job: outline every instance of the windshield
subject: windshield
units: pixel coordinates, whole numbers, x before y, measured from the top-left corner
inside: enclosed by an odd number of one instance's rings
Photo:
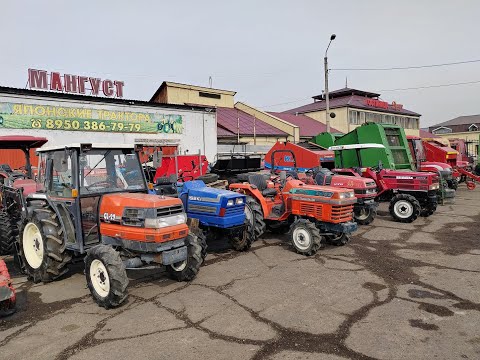
[[[417,139],[413,140],[416,153],[416,157],[418,161],[424,161],[426,158],[424,149],[423,144],[421,139]]]
[[[111,192],[129,190],[146,190],[146,185],[143,176],[142,170],[136,154],[133,149],[93,149],[80,155],[79,159],[80,181],[80,194],[104,193]]]

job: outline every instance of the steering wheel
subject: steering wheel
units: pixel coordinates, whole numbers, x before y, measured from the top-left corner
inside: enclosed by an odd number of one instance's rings
[[[100,188],[104,188],[112,186],[113,187],[117,187],[117,185],[114,181],[110,180],[104,180],[96,182],[95,182],[92,184],[84,187],[89,191],[90,191],[90,188],[98,187]]]
[[[193,179],[195,178],[191,175],[183,175],[185,176],[180,176],[178,179],[178,181],[183,182],[190,181],[185,179],[195,180]]]

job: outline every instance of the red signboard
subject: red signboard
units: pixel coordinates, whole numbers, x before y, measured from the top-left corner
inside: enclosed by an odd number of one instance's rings
[[[86,90],[89,89],[92,95],[96,96],[99,95],[100,91],[107,97],[112,97],[123,98],[123,92],[124,82],[122,81],[105,79],[103,80],[99,78],[66,74],[62,75],[58,72],[48,72],[44,70],[30,69],[28,71],[28,82],[31,89],[51,90],[56,91],[77,94],[86,94]]]
[[[393,101],[390,105],[388,102],[374,99],[365,99],[365,104],[368,106],[385,109],[402,110],[404,106]]]

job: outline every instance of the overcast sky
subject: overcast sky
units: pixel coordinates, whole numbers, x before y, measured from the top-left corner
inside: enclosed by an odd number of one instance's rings
[[[309,103],[309,98],[323,91],[323,56],[331,33],[338,35],[329,51],[329,68],[369,68],[425,65],[480,59],[480,1],[415,0],[385,1],[246,0],[238,1],[147,1],[143,0],[77,1],[3,1],[2,6],[2,50],[0,54],[0,85],[25,88],[27,80],[27,68],[34,68],[125,81],[125,98],[149,100],[163,80],[208,86],[209,76],[213,77],[213,87],[237,91],[236,100],[243,101],[270,111],[279,111]],[[480,62],[461,65],[403,71],[330,71],[330,90],[343,87],[347,76],[349,87],[379,92],[383,100],[403,103],[404,107],[422,114],[422,127],[460,116],[480,113],[480,83],[466,85],[403,91],[388,91],[384,90],[447,84],[480,80]]]

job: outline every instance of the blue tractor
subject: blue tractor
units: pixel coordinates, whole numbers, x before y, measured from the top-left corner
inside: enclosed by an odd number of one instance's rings
[[[252,210],[246,203],[246,199],[245,195],[222,189],[209,187],[201,180],[197,180],[182,182],[172,182],[168,183],[165,178],[163,184],[157,184],[154,188],[158,195],[177,196],[182,200],[188,219],[197,219],[199,223],[199,228],[207,240],[211,240],[219,238],[224,238],[228,239],[232,247],[238,251],[245,251],[249,249],[255,238],[254,233],[253,214]]]

